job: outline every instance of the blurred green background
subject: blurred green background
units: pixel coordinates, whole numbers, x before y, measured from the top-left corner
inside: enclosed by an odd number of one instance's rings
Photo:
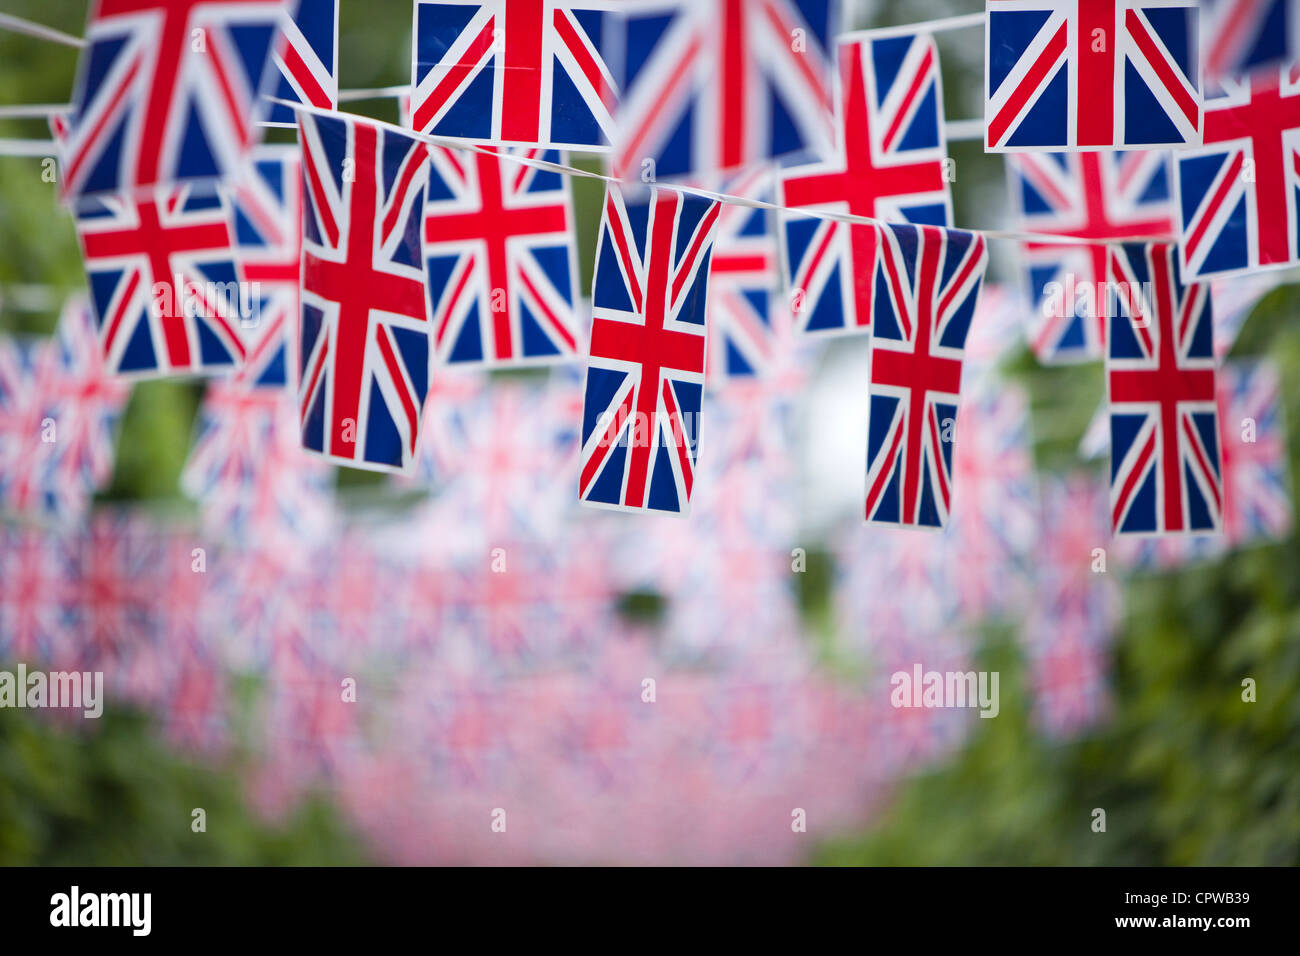
[[[989,628],[981,648],[982,666],[1003,674],[1002,715],[978,725],[967,746],[946,764],[910,779],[868,831],[820,846],[812,858],[821,863],[956,864],[1300,864],[1300,542],[1287,540],[1179,573],[1131,578],[1124,586],[1126,615],[1112,654],[1114,703],[1111,720],[1085,737],[1062,743],[1044,738],[1014,704],[1024,665],[1007,629]],[[99,863],[343,863],[364,860],[364,849],[325,802],[313,801],[274,826],[247,812],[241,799],[239,754],[215,766],[188,761],[157,742],[144,717],[110,712],[89,735],[67,731],[10,710],[0,710],[0,864]],[[84,284],[71,220],[55,201],[55,186],[41,181],[39,159],[0,158],[0,331],[49,333],[56,312],[13,296],[13,287],[38,283],[56,288],[51,303]],[[178,499],[177,478],[189,445],[201,386],[163,382],[136,386],[126,415],[110,499]],[[1099,367],[1044,371],[1022,354],[1007,369],[1032,391],[1035,434],[1053,436],[1035,448],[1040,469],[1078,468],[1074,449],[1102,393]],[[409,4],[404,0],[375,4],[343,0],[340,47],[343,87],[401,84],[409,79]],[[66,103],[75,66],[75,50],[0,32],[0,103]],[[1287,421],[1300,424],[1300,289],[1284,286],[1259,303],[1232,355],[1269,354],[1282,366]],[[960,225],[996,225],[1006,204],[1001,161],[966,143],[954,144],[956,217]],[[982,38],[976,30],[941,37],[947,115],[951,120],[981,115]],[[799,592],[808,622],[834,663],[834,636],[829,625],[829,559],[816,553]],[[899,0],[878,5],[858,25],[895,24],[980,10],[979,0]],[[5,11],[80,34],[85,20],[85,0],[4,0]],[[575,180],[584,286],[588,284],[598,218],[600,184]],[[0,137],[49,138],[41,121],[2,121]],[[208,810],[208,832],[199,838],[189,831],[192,807]],[[392,101],[356,105],[358,111],[393,120]],[[1008,249],[994,249],[993,275],[1009,276]],[[1242,703],[1241,681],[1248,676],[1258,683],[1258,702]],[[1107,812],[1107,833],[1093,833],[1091,813],[1098,806]],[[1289,441],[1292,475],[1298,467],[1294,437]]]

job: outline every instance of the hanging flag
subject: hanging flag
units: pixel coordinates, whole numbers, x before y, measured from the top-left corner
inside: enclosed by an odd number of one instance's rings
[[[603,58],[604,22],[615,5],[608,0],[416,0],[411,107],[414,130],[473,141],[588,150],[607,150],[617,90]]]
[[[0,336],[0,505],[6,511],[25,513],[54,510],[58,500],[54,490],[54,464],[57,453],[57,426],[51,431],[49,396],[54,367],[52,349],[48,340],[41,338]]]
[[[1292,531],[1294,520],[1291,501],[1286,431],[1283,415],[1280,369],[1270,360],[1243,361],[1224,363],[1218,374],[1218,413],[1220,417],[1222,441],[1225,535],[1230,546],[1286,539]]]
[[[69,139],[64,149],[62,193],[68,199],[103,193],[135,193],[138,189],[234,176],[252,144],[259,138],[257,95],[264,77],[282,6],[279,0],[97,0],[91,8],[73,96]]]
[[[858,33],[838,43],[839,82],[836,88],[836,146],[827,159],[786,169],[779,179],[778,202],[783,206],[833,211],[893,221],[951,226],[952,218],[937,50],[930,35]],[[868,329],[872,323],[873,279],[878,233],[872,226],[787,214],[784,220],[786,285],[791,291],[797,327],[806,332],[848,332]]]
[[[653,0],[619,8],[617,48],[624,54],[614,65],[622,89],[611,166],[615,177],[651,182],[658,178],[732,171],[781,156],[808,150],[824,156],[832,146],[830,36],[839,23],[837,0]]]
[[[302,183],[298,148],[290,145],[265,145],[256,147],[244,172],[229,191],[236,254],[254,314],[240,325],[246,348],[245,362],[237,374],[238,380],[251,386],[281,388],[292,383],[294,335],[289,332],[297,325],[301,251]]]
[[[240,325],[251,312],[236,263],[225,195],[187,185],[156,189],[150,198],[132,200],[124,196],[103,196],[79,202],[76,223],[103,352],[112,373],[136,378],[204,374],[231,370],[241,364],[245,354]]]
[[[879,262],[875,270],[876,313],[871,345],[870,396],[865,520],[872,523],[939,528],[947,523],[952,492],[953,456],[964,347],[987,262],[987,247],[982,235],[934,227],[881,225]]]
[[[429,323],[422,240],[423,211],[428,172],[426,145],[396,127],[352,117],[335,117],[299,111],[304,193],[299,405],[304,446],[337,463],[365,469],[406,471],[413,464],[428,381]]]
[[[1300,50],[1300,10],[1294,0],[1202,0],[1202,63],[1207,81],[1240,78],[1260,68],[1276,67],[1295,59]]]
[[[1216,357],[1223,359],[1232,349],[1243,325],[1262,298],[1285,281],[1285,276],[1278,271],[1265,271],[1224,279],[1215,279],[1211,283],[1214,325],[1214,345]]]
[[[577,260],[569,177],[510,158],[558,163],[562,156],[556,151],[518,149],[463,151],[434,147],[430,149],[430,182],[424,222],[425,251],[435,344],[439,358],[445,363],[511,367],[573,359],[577,355],[579,322],[575,299]]]
[[[310,539],[328,525],[330,513],[330,471],[323,463],[301,452],[294,405],[289,392],[238,380],[210,382],[200,408],[194,445],[181,475],[181,489],[198,503],[205,528],[243,543]]]
[[[593,287],[593,326],[584,398],[580,498],[590,504],[626,510],[655,510],[687,514],[696,469],[707,328],[705,320],[709,260],[720,204],[695,196],[654,188],[643,201],[629,201],[620,189],[607,188]]]
[[[49,664],[70,660],[77,640],[76,625],[69,612],[75,597],[73,574],[76,535],[58,530],[14,523],[0,524],[0,579],[6,583],[0,590],[0,661]]]
[[[1223,81],[1224,93],[1206,102],[1203,149],[1178,155],[1176,162],[1182,244],[1182,267],[1189,279],[1238,275],[1265,267],[1286,267],[1300,262],[1300,217],[1295,208],[1294,193],[1300,186],[1296,143],[1300,122],[1300,65],[1292,65],[1239,81]]]
[[[1007,156],[1011,198],[1018,214],[1018,226],[1027,231],[1095,240],[1172,238],[1174,226],[1167,153],[1150,151],[1013,154]],[[1097,304],[1104,301],[1108,251],[1104,244],[1090,245],[1028,242],[1021,247],[1026,286],[1034,306],[1028,331],[1031,347],[1040,363],[1052,365],[1104,359],[1105,314]]]
[[[789,317],[779,295],[778,240],[771,227],[772,213],[768,210],[731,203],[721,206],[711,260],[709,278],[710,289],[707,322],[711,332],[706,374],[710,387],[721,386],[731,380],[750,379],[767,374],[777,363],[777,350],[784,348]],[[713,181],[712,191],[757,201],[772,202],[772,170],[765,166]]]
[[[954,494],[947,541],[953,559],[950,575],[963,614],[972,621],[996,613],[1019,613],[1026,604],[1030,565],[1037,535],[1038,488],[1035,477],[1030,430],[1030,400],[1024,389],[1013,382],[997,381],[968,392],[957,417],[957,431],[963,439],[954,456]],[[969,370],[969,349],[964,357]],[[980,303],[990,290],[982,290]],[[976,328],[981,314],[977,309]]]
[[[1107,372],[1111,430],[1111,509],[1115,534],[1155,534],[1219,530],[1221,523],[1223,496],[1216,403],[1210,291],[1208,284],[1182,284],[1173,244],[1157,243],[1112,247],[1110,278],[1115,290],[1108,341]]]
[[[53,485],[59,503],[56,510],[65,514],[81,513],[89,504],[94,492],[107,486],[113,474],[118,427],[130,393],[129,386],[113,377],[106,366],[99,344],[94,318],[88,300],[82,296],[74,296],[63,307],[53,342],[53,374],[47,385],[50,417],[57,434]]]
[[[338,101],[337,65],[338,61],[338,0],[298,0],[294,11],[294,0],[286,0],[280,16],[277,35],[271,54],[274,67],[268,71],[269,96],[325,110],[336,110]],[[268,126],[297,127],[293,109],[284,103],[271,103],[268,111]]]
[[[1197,42],[1198,0],[986,0],[986,152],[1199,146],[1202,108]]]

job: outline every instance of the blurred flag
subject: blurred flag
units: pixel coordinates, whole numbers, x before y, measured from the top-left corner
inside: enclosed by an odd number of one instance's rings
[[[784,325],[789,324],[789,313],[781,298],[778,262],[778,242],[771,226],[773,211],[729,203],[721,205],[709,275],[708,323],[711,333],[705,376],[711,389],[721,387],[733,379],[746,379],[764,375],[777,363],[775,352],[787,346]],[[772,168],[762,166],[710,182],[712,191],[751,200],[771,202]]]
[[[181,489],[199,504],[203,523],[210,533],[243,546],[257,542],[298,542],[315,540],[328,525],[331,514],[332,472],[324,463],[305,454],[300,447],[293,399],[286,391],[251,387],[245,382],[210,382],[200,408],[194,444],[181,476]]]
[[[575,359],[578,353],[579,319],[576,307],[577,258],[569,177],[530,165],[525,160],[560,163],[561,153],[534,149],[465,151],[431,147],[430,180],[424,223],[425,253],[437,356],[445,363],[509,367]]]
[[[1172,244],[1131,244],[1112,249],[1110,277],[1117,293],[1108,336],[1107,374],[1111,429],[1111,485],[1113,526],[1116,534],[1153,534],[1220,530],[1223,500],[1209,285],[1181,282],[1176,250]]]
[[[1021,387],[1009,382],[999,382],[966,397],[957,416],[958,446],[954,453],[954,491],[949,541],[953,562],[951,575],[963,614],[970,619],[1018,612],[1029,599],[1026,591],[1037,533],[1038,492],[1033,463],[1028,396]]]
[[[274,66],[268,73],[266,85],[274,98],[328,110],[336,109],[338,97],[337,65],[338,61],[338,0],[284,0],[280,15],[277,34],[271,53]],[[283,103],[273,103],[269,105],[267,123],[274,126],[297,127],[293,108]]]
[[[1131,151],[1021,154],[1007,156],[1011,198],[1017,211],[1017,227],[1029,231],[1091,240],[1156,239],[1172,236],[1174,229],[1168,157],[1164,152]],[[1104,283],[1107,277],[1108,246],[1030,242],[1023,245],[1024,280],[1033,307],[1027,313],[1029,343],[1040,363],[1048,364],[1101,360],[1105,353]]]
[[[428,171],[427,146],[396,128],[360,118],[299,112],[305,183],[300,338],[299,406],[304,447],[336,463],[373,470],[411,471],[429,379],[429,322],[422,239],[423,212]]]
[[[302,182],[298,147],[283,145],[256,146],[242,175],[229,191],[236,254],[244,280],[248,284],[247,297],[253,306],[253,314],[240,324],[247,351],[244,366],[237,372],[237,379],[254,387],[292,388],[294,382],[302,231]]]
[[[1292,266],[1300,262],[1300,212],[1295,209],[1295,135],[1300,126],[1300,65],[1289,65],[1236,80],[1224,80],[1222,93],[1206,101],[1203,148],[1176,155],[1181,233],[1181,264],[1188,281],[1219,276],[1237,276],[1264,268]]]
[[[735,170],[806,149],[823,156],[831,149],[831,36],[839,25],[839,7],[832,0],[650,0],[640,3],[615,5],[618,15],[613,26],[619,33],[611,48],[623,51],[612,63],[621,90],[610,170],[616,178],[652,182],[659,178],[706,175]]]
[[[880,226],[882,245],[875,277],[881,303],[875,317],[871,346],[870,401],[865,515],[867,522],[911,526],[943,527],[947,522],[953,483],[952,460],[964,348],[987,261],[987,245],[981,235],[925,226]]]
[[[835,150],[813,162],[789,167],[778,176],[778,202],[785,207],[813,209],[889,220],[952,226],[952,215],[937,52],[932,36],[890,33],[852,34],[838,43],[839,74],[835,92]],[[783,219],[786,284],[795,298],[794,312],[800,329],[809,332],[859,331],[871,327],[875,297],[872,278],[880,239],[875,226],[786,213]]]
[[[73,198],[106,193],[130,194],[191,181],[222,179],[236,174],[249,148],[259,138],[257,97],[266,69],[283,4],[274,0],[98,0],[91,7],[74,90],[69,138],[63,150],[63,196]]]
[[[1199,9],[1196,0],[987,0],[985,140],[987,152],[1045,149],[1120,148],[1200,145],[1201,108],[1197,39]]]
[[[627,199],[622,191],[611,186],[607,191],[596,260],[593,299],[594,318],[584,399],[580,499],[590,504],[627,510],[654,510],[686,514],[694,482],[705,362],[707,275],[720,204],[694,196],[651,188],[646,199]]]
[[[1224,532],[1231,546],[1285,539],[1292,531],[1294,518],[1291,500],[1286,431],[1283,415],[1280,369],[1270,360],[1228,362],[1220,369],[1218,379],[1219,418],[1222,436],[1225,514]]]
[[[0,589],[0,661],[24,662],[30,665],[67,661],[73,659],[78,632],[72,611],[76,597],[76,549],[79,539],[74,532],[6,523],[0,526],[0,579],[5,583]]]
[[[1202,0],[1201,57],[1206,80],[1210,82],[1224,78],[1234,79],[1266,67],[1277,66],[1295,59],[1300,50],[1300,10],[1294,0]]]
[[[89,308],[84,298],[75,297],[64,304],[54,339],[0,337],[0,490],[0,505],[5,509],[64,521],[84,515],[94,493],[112,478],[118,424],[130,390],[107,373]]]

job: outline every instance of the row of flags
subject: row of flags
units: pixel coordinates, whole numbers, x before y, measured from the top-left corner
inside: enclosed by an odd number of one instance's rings
[[[870,333],[872,354],[864,517],[871,523],[942,528],[950,505],[964,349],[987,259],[983,234],[954,230],[938,51],[924,25],[837,35],[833,4],[776,0],[613,6],[563,0],[500,0],[494,3],[415,3],[412,93],[403,110],[409,130],[335,112],[338,86],[307,67],[337,63],[335,4],[162,5],[138,18],[108,2],[93,9],[72,112],[55,125],[109,370],[126,375],[233,374],[246,388],[294,388],[304,449],[338,465],[407,473],[416,466],[426,401],[438,365],[505,367],[587,359],[577,497],[596,506],[686,514],[695,488],[705,379],[756,374],[799,333]],[[1045,362],[1106,358],[1112,405],[1114,525],[1117,534],[1217,529],[1223,509],[1207,288],[1196,279],[1300,261],[1300,250],[1269,231],[1288,203],[1263,200],[1290,165],[1272,160],[1286,135],[1285,100],[1293,69],[1253,48],[1244,74],[1216,73],[1203,110],[1194,2],[988,0],[988,150],[1006,151],[1021,223],[1044,237],[1024,249],[1036,313],[1033,348]],[[578,291],[572,200],[561,147],[606,150],[616,175],[645,159],[651,182],[674,175],[705,190],[607,184],[588,321]],[[283,121],[287,102],[298,102],[299,153],[254,146],[256,121],[270,103]],[[756,202],[733,207],[709,196],[733,185]],[[1130,242],[1125,247],[1048,242],[1050,236]],[[1122,151],[1133,146],[1179,147],[1168,153]],[[1208,253],[1237,243],[1245,258]],[[1142,291],[1111,303],[1112,286]],[[189,165],[209,145],[206,169]],[[1183,242],[1172,242],[1176,204]],[[1133,391],[1139,365],[1153,372]]]

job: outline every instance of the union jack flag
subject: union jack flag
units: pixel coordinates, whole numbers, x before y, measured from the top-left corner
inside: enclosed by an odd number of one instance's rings
[[[1223,279],[1212,280],[1211,284],[1214,319],[1214,344],[1216,356],[1221,360],[1231,351],[1242,327],[1262,298],[1285,281],[1285,276],[1277,271],[1266,271]]]
[[[254,319],[241,323],[247,354],[235,378],[251,386],[280,388],[291,384],[293,337],[290,333],[299,311],[298,299],[301,251],[302,183],[298,148],[291,146],[257,146],[244,173],[230,191],[236,256],[251,296],[257,294]]]
[[[986,152],[1200,145],[1201,108],[1196,31],[1198,14],[1197,0],[987,0],[986,59]]]
[[[211,180],[235,174],[258,135],[257,98],[266,70],[282,4],[275,0],[98,0],[91,9],[74,92],[69,137],[64,153],[63,195],[72,199],[99,193],[133,193],[139,189],[201,179]]]
[[[1224,81],[1224,94],[1207,101],[1204,122],[1204,148],[1177,156],[1176,171],[1182,241],[1182,266],[1189,279],[1243,274],[1264,267],[1287,267],[1300,262],[1300,218],[1292,198],[1300,183],[1300,153],[1297,149],[1297,132],[1300,128],[1300,65],[1292,65],[1237,81]]]
[[[577,355],[579,322],[575,303],[576,257],[571,196],[567,177],[507,157],[559,163],[559,152],[535,150],[464,152],[436,147],[431,149],[430,180],[424,223],[425,252],[436,352],[443,362],[505,367],[558,361]]]
[[[951,226],[951,196],[944,172],[946,153],[937,51],[930,35],[896,34],[856,34],[838,44],[839,82],[836,87],[836,147],[828,159],[788,169],[780,178],[780,203],[789,207],[829,210],[892,221]],[[852,332],[871,327],[874,272],[879,234],[872,226],[787,214],[784,224],[786,281],[797,297],[795,313],[799,328],[809,332]]]
[[[286,0],[281,13],[278,34],[270,55],[276,69],[268,72],[273,97],[325,110],[336,110],[338,95],[337,67],[338,59],[338,0],[298,0],[296,12],[291,12],[294,0]],[[268,126],[297,127],[293,109],[284,103],[271,103],[267,119]]]
[[[1300,49],[1300,12],[1294,0],[1202,0],[1202,9],[1205,22],[1202,34],[1202,62],[1207,80],[1240,77],[1262,67],[1275,66],[1293,60]]]
[[[1034,548],[1038,521],[1038,497],[1033,465],[1028,395],[1015,384],[1001,382],[979,389],[964,402],[957,418],[957,430],[963,437],[954,462],[956,490],[948,536],[949,550],[953,557],[951,577],[964,615],[972,619],[1020,608],[1027,595],[1028,560]]]
[[[1110,278],[1119,293],[1109,331],[1107,370],[1111,428],[1111,509],[1115,534],[1149,534],[1219,530],[1223,500],[1209,285],[1181,282],[1173,244],[1157,243],[1112,247]]]
[[[0,486],[0,501],[14,511],[40,511],[50,517],[67,518],[83,513],[94,491],[105,485],[112,476],[117,426],[130,388],[110,376],[105,368],[90,310],[84,298],[77,296],[65,303],[54,339],[0,339]]]
[[[74,666],[89,669],[110,669],[104,665],[115,665],[119,671],[127,670],[133,658],[142,654],[159,636],[153,584],[162,566],[158,535],[139,516],[125,511],[96,511],[74,543],[70,578],[74,583],[70,609],[77,637],[72,649]]]
[[[246,356],[239,323],[247,307],[234,253],[227,204],[222,193],[203,192],[192,185],[158,188],[151,198],[135,201],[120,195],[81,200],[78,207],[77,227],[102,349],[111,373],[136,378],[201,374],[233,370]]]
[[[69,299],[62,311],[53,344],[54,374],[48,384],[49,396],[57,429],[57,459],[54,487],[62,492],[60,499],[76,510],[88,503],[92,492],[107,485],[112,477],[118,426],[130,392],[130,386],[115,379],[108,371],[101,351],[89,302],[82,296]]]
[[[1029,231],[1094,240],[1171,238],[1174,227],[1167,155],[1161,151],[1011,154],[1007,156],[1011,195],[1021,227]],[[1035,355],[1043,364],[1060,364],[1103,359],[1105,352],[1105,315],[1103,307],[1108,253],[1105,244],[1090,245],[1029,242],[1022,247],[1024,274],[1034,317],[1027,332]]]
[[[329,518],[329,469],[302,453],[298,440],[293,400],[285,390],[254,387],[243,382],[210,382],[200,410],[195,441],[181,477],[182,490],[198,502],[206,527],[241,540],[283,540],[290,535],[302,540],[325,527]]]
[[[54,510],[57,500],[52,487],[53,468],[58,449],[57,430],[50,432],[51,411],[48,394],[53,373],[52,349],[48,340],[34,337],[6,337],[0,338],[0,501],[6,510],[18,512]]]
[[[964,347],[987,261],[986,241],[980,235],[934,227],[881,225],[880,261],[875,271],[877,305],[871,345],[870,401],[867,464],[866,520],[873,523],[938,528],[946,525],[952,491],[953,451]]]
[[[602,55],[604,22],[613,6],[608,0],[416,0],[412,92],[413,128],[435,135],[510,144],[590,150],[608,149],[617,90]]]
[[[778,241],[770,226],[771,212],[732,203],[721,206],[710,266],[710,292],[707,321],[711,331],[706,374],[711,387],[736,379],[750,379],[768,373],[778,363],[777,351],[782,348],[787,318],[779,298]],[[759,168],[719,180],[714,191],[729,195],[771,201],[771,169]]]
[[[1267,359],[1252,362],[1238,361],[1227,363],[1220,369],[1218,377],[1218,404],[1222,435],[1225,535],[1230,545],[1236,546],[1260,540],[1282,540],[1290,534],[1294,523],[1289,484],[1287,445],[1280,384],[1281,374],[1277,366]]]
[[[580,499],[590,504],[626,510],[649,509],[687,514],[696,469],[707,329],[705,315],[710,252],[720,204],[674,191],[650,189],[647,201],[629,202],[620,189],[607,188],[593,287],[593,325],[584,395]]]
[[[304,446],[336,462],[374,470],[408,470],[414,459],[422,408],[428,388],[429,323],[422,240],[423,209],[428,172],[426,145],[394,127],[354,118],[333,117],[301,111],[299,115],[303,155],[304,195],[299,406]]]
[[[836,0],[650,0],[621,6],[618,26],[623,56],[616,69],[623,93],[618,112],[611,171],[620,179],[641,175],[650,160],[656,178],[727,171],[808,149],[823,155],[832,147],[830,34],[839,25]],[[797,35],[805,40],[802,49],[791,40]]]
[[[1110,704],[1107,681],[1108,665],[1108,649],[1106,643],[1087,631],[1088,623],[1070,618],[1063,621],[1032,612],[1029,625],[1029,681],[1034,698],[1034,718],[1048,734],[1055,737],[1069,736],[1097,723],[1105,716]]]
[[[68,660],[76,638],[75,621],[71,612],[75,585],[72,572],[77,537],[42,528],[6,525],[0,527],[0,577],[6,584],[0,591],[0,659],[9,662],[51,662]]]

